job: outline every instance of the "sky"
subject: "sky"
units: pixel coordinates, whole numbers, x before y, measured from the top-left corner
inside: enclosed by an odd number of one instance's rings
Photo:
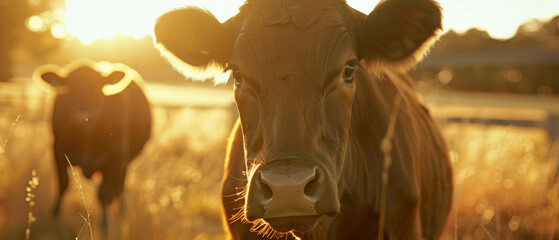
[[[159,15],[173,8],[188,5],[202,6],[211,11],[220,21],[224,21],[235,14],[245,0],[98,0],[94,1],[88,0],[66,0],[66,9],[59,10],[64,20],[64,26],[59,26],[55,33],[61,36],[71,35],[77,37],[84,43],[89,43],[98,39],[110,39],[117,34],[133,36],[139,38],[144,37],[152,32],[153,22]],[[532,19],[547,20],[559,14],[559,0],[438,0],[444,11],[444,30],[447,31],[451,29],[459,33],[464,32],[471,28],[477,28],[485,30],[493,37],[499,39],[507,39],[514,35],[519,25]],[[380,0],[347,0],[349,5],[364,13],[369,13]]]

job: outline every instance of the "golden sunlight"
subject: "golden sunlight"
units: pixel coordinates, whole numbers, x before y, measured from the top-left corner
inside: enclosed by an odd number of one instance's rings
[[[222,21],[235,14],[238,8],[244,1],[239,0],[229,1],[195,1],[173,0],[99,0],[95,1],[85,0],[66,0],[65,24],[66,30],[69,34],[78,38],[82,43],[87,44],[99,39],[113,39],[117,34],[131,36],[137,38],[142,38],[148,35],[152,32],[154,22],[159,15],[174,8],[186,5],[194,5],[204,7],[210,10]]]
[[[517,30],[518,26],[532,19],[547,20],[559,14],[559,1],[551,0],[472,0],[466,1],[444,0],[439,1],[445,13],[444,26],[446,30],[452,29],[460,33],[464,32],[471,28],[479,28],[487,31],[491,37],[499,39],[505,39],[513,37]]]
[[[138,0],[134,1],[126,0],[99,0],[95,1],[83,0],[66,0],[65,26],[69,34],[77,37],[84,43],[90,43],[98,39],[110,39],[119,34],[132,36],[138,38],[142,38],[151,32],[153,22],[159,14],[174,6],[168,4],[173,1],[160,1]]]
[[[44,24],[43,19],[38,16],[34,15],[29,18],[28,19],[26,24],[28,29],[34,32],[36,32],[40,31],[45,27]]]
[[[437,0],[443,9],[444,13],[444,19],[443,26],[445,31],[451,30],[462,33],[472,28],[478,28],[487,31],[491,37],[499,39],[505,39],[513,37],[518,27],[522,24],[532,19],[547,20],[559,14],[559,1],[553,0],[473,0],[466,1],[445,0]],[[360,11],[368,14],[380,0],[347,0],[348,4]]]
[[[60,14],[60,10],[54,15],[63,15],[64,21],[64,26],[59,26],[51,31],[54,37],[60,38],[68,34],[79,38],[81,42],[87,44],[99,39],[110,39],[118,34],[142,38],[152,33],[153,23],[159,15],[171,9],[185,5],[191,5],[200,6],[208,9],[222,22],[237,13],[239,7],[243,4],[244,0],[185,0],[99,0],[95,1],[85,0],[66,0],[66,10]],[[468,1],[438,0],[445,11],[444,26],[446,31],[452,29],[460,33],[474,27],[487,30],[492,37],[502,39],[510,38],[515,34],[519,25],[531,19],[537,19],[546,20],[559,13],[559,1],[541,0],[472,0]],[[347,0],[348,4],[360,11],[368,14],[380,0]],[[29,29],[41,29],[45,19],[33,17],[27,21]]]

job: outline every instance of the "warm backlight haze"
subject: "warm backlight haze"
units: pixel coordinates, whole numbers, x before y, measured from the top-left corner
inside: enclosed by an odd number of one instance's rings
[[[207,8],[222,22],[237,13],[237,8],[243,4],[244,0],[194,0],[190,1],[180,0],[99,0],[95,1],[85,0],[66,0],[66,6],[55,8],[51,14],[28,17],[27,25],[30,30],[39,31],[44,28],[50,23],[50,33],[57,38],[62,38],[72,36],[79,38],[81,42],[87,44],[99,39],[110,39],[118,34],[142,38],[148,35],[152,32],[154,20],[163,13],[171,9],[185,5],[194,5]],[[516,32],[519,25],[533,19],[546,20],[559,14],[559,0],[471,0],[467,1],[447,0],[438,0],[444,10],[444,27],[446,31],[451,29],[458,32],[464,32],[471,28],[477,28],[485,30],[494,38],[505,39],[512,37]],[[378,0],[346,0],[351,6],[365,13],[369,13],[378,2]]]
[[[133,36],[140,39],[150,33],[153,25],[153,21],[163,12],[175,6],[178,1],[168,0],[164,1],[142,0],[99,0],[95,1],[83,0],[66,0],[66,10],[64,23],[69,34],[78,37],[83,43],[89,43],[98,39],[111,39],[117,34]]]
[[[444,27],[453,29],[458,32],[463,32],[471,28],[478,28],[486,30],[494,38],[504,39],[513,37],[519,25],[524,23],[532,19],[547,20],[559,14],[559,0],[470,0],[466,1],[450,0],[440,0],[441,5],[445,12]]]
[[[221,204],[224,163],[230,131],[238,118],[232,80],[225,85],[213,86],[213,81],[194,82],[167,64],[153,45],[151,37],[156,19],[165,12],[187,5],[203,6],[223,22],[235,15],[246,0],[0,0],[0,18],[8,21],[0,21],[0,239],[24,239],[28,225],[30,239],[175,239],[219,240],[226,239]],[[444,31],[454,31],[442,37],[423,62],[409,72],[422,99],[444,136],[453,167],[454,189],[453,211],[441,240],[524,239],[559,239],[559,0],[437,0],[444,10]],[[81,174],[83,193],[77,186],[70,171],[70,184],[58,219],[52,217],[58,190],[53,150],[52,117],[55,88],[44,88],[32,80],[33,71],[43,64],[64,65],[81,58],[108,62],[99,69],[109,73],[113,63],[123,63],[135,69],[144,79],[143,87],[152,109],[152,135],[142,152],[128,167],[122,216],[117,216],[118,202],[109,211],[115,218],[109,224],[109,236],[104,238],[101,217],[103,210],[96,194],[103,176],[95,175],[89,181]],[[351,7],[368,14],[380,0],[346,0]],[[83,217],[91,213],[94,238],[89,237]],[[29,181],[38,178],[40,185],[34,189]],[[33,209],[25,194],[34,194]],[[499,40],[489,39],[484,32],[467,30],[478,28]]]

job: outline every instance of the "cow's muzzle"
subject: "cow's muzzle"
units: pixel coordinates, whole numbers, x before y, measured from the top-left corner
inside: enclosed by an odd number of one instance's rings
[[[271,225],[274,230],[282,232],[293,230],[304,232],[312,230],[316,225],[321,217],[325,215],[332,216],[336,215],[339,211],[340,206],[337,194],[337,186],[328,172],[321,167],[310,164],[306,161],[296,159],[278,160],[260,167],[255,171],[250,180],[245,205],[246,217],[250,222],[262,218]]]

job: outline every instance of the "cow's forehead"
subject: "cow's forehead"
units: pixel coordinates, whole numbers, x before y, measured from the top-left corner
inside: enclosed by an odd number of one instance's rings
[[[285,24],[291,22],[300,27],[305,27],[314,23],[326,11],[330,11],[342,8],[346,6],[343,1],[335,0],[307,0],[303,1],[297,0],[253,0],[247,2],[240,10],[250,16],[249,18],[258,24],[265,25]]]
[[[287,72],[291,75],[298,74],[302,77],[306,74],[327,74],[328,68],[337,67],[336,61],[341,58],[341,61],[347,61],[347,51],[352,49],[352,42],[347,26],[338,10],[332,6],[322,6],[318,9],[300,8],[300,5],[292,6],[293,11],[283,11],[267,9],[259,9],[251,11],[246,15],[235,45],[232,62],[251,72],[255,72],[268,78],[277,79],[284,78]],[[275,12],[276,16],[262,15],[268,12]],[[253,76],[258,78],[263,76]]]
[[[73,87],[87,87],[93,85],[102,85],[103,83],[101,74],[95,70],[89,67],[80,67],[68,74],[67,79],[67,83]]]

